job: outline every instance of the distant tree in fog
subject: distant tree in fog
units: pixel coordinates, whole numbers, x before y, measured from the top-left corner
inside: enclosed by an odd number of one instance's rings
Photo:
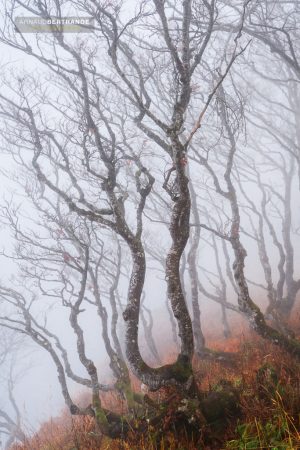
[[[4,328],[1,329],[0,350],[0,377],[2,393],[1,392],[0,415],[0,445],[3,444],[3,448],[8,449],[15,441],[24,442],[25,438],[20,409],[16,400],[14,393],[14,389],[17,383],[16,368],[19,357],[18,353],[22,349],[24,353],[24,342],[21,340],[19,335],[15,335]],[[24,367],[21,374],[24,375]]]

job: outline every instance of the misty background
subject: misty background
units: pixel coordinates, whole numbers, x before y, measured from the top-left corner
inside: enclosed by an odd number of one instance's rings
[[[299,149],[299,83],[276,55],[260,42],[244,33],[242,40],[250,42],[246,50],[237,59],[224,83],[228,96],[230,122],[237,127],[238,148],[234,164],[234,177],[241,214],[241,239],[247,252],[245,269],[251,296],[264,311],[268,304],[265,278],[255,234],[258,229],[258,215],[253,212],[252,201],[260,212],[262,196],[253,167],[257,169],[268,194],[267,213],[280,242],[284,245],[283,229],[286,181],[283,176],[283,170],[288,171],[291,182],[291,224],[290,237],[294,252],[295,279],[300,276],[299,269],[299,171],[290,141]],[[69,310],[56,299],[41,291],[21,268],[30,267],[30,259],[25,262],[16,258],[27,248],[18,246],[18,237],[7,217],[7,211],[15,219],[17,228],[33,234],[39,240],[58,241],[60,236],[50,235],[27,192],[33,192],[37,197],[43,193],[35,176],[26,166],[31,157],[25,152],[23,168],[17,152],[2,137],[0,194],[1,204],[1,282],[10,283],[15,289],[27,291],[29,282],[36,295],[33,306],[34,315],[59,337],[68,353],[72,367],[79,376],[85,376],[85,370],[77,357],[75,336],[68,323]],[[14,349],[1,366],[0,407],[13,414],[13,409],[8,399],[7,380],[12,365],[15,377],[14,394],[20,410],[23,428],[30,433],[36,431],[43,422],[58,415],[64,406],[55,366],[44,350],[39,348],[28,337],[6,330],[3,345]],[[166,301],[166,281],[161,261],[155,259],[153,253],[164,259],[170,245],[168,229],[170,212],[154,192],[144,215],[144,239],[146,243],[147,267],[144,305],[152,311],[154,339],[162,361],[169,348],[176,352]],[[226,201],[216,193],[213,179],[205,168],[197,163],[197,154],[209,154],[211,164],[222,185],[227,155],[224,142],[219,135],[220,123],[216,113],[219,107],[217,100],[208,111],[200,130],[198,139],[188,161],[189,173],[196,191],[200,222],[224,233],[228,232],[230,209]],[[68,93],[52,78],[43,65],[31,56],[7,46],[0,43],[2,79],[0,93],[18,99],[18,77],[24,77],[24,90],[31,99],[39,90],[60,108],[68,101]],[[88,354],[98,367],[100,383],[111,384],[112,374],[101,335],[101,324],[94,307],[86,303],[79,320],[83,329]],[[205,290],[213,296],[219,294],[220,280],[211,231],[202,228],[197,259],[199,279]],[[208,78],[209,72],[217,68],[219,61],[216,55],[223,44],[219,35],[207,56],[207,65],[211,67],[205,75],[197,73],[193,82],[192,102],[188,112],[183,136],[187,136],[200,106],[211,91],[211,82]],[[136,146],[140,146],[144,159],[153,171],[156,180],[154,188],[161,195],[164,176],[170,164],[165,156],[161,156],[151,141],[132,130],[132,140]],[[202,328],[204,335],[223,337],[221,306],[199,290]],[[122,270],[118,289],[121,306],[126,304],[131,258],[122,242]],[[265,222],[264,233],[274,286],[278,281],[279,254]],[[221,239],[216,236],[215,241],[221,267],[226,283],[226,301],[237,306],[237,295],[226,273],[226,264]],[[92,49],[94,37],[94,33],[83,35],[67,34],[66,41],[77,48]],[[111,72],[111,64],[102,41],[93,57],[107,77]],[[148,364],[156,365],[144,336],[144,329],[140,323],[139,333],[141,352]],[[131,166],[124,159],[122,177],[130,195],[133,191]],[[160,82],[165,96],[172,95],[168,69],[162,66]],[[238,330],[248,326],[239,313],[228,311],[229,322]],[[136,2],[125,2],[122,8],[122,19],[125,23],[137,9]],[[114,111],[127,109],[118,98],[118,91],[107,93]],[[55,111],[46,101],[41,107],[50,124],[54,125],[57,119]],[[220,19],[228,17],[235,24],[234,11],[228,1],[220,10]],[[109,243],[107,252],[113,255],[115,238],[105,229],[102,240]],[[82,10],[66,2],[64,16],[82,15]],[[126,217],[135,219],[135,202],[130,197],[126,204]],[[190,312],[192,313],[189,278],[186,270],[183,278]],[[58,268],[77,282],[73,272],[68,269],[68,261],[59,261]],[[124,321],[120,312],[117,329],[120,341],[124,345]],[[70,394],[79,397],[84,388],[69,380]],[[160,115],[169,117],[168,102],[162,99]],[[38,48],[35,34],[25,36],[32,49]],[[38,45],[47,47],[52,37],[45,35],[39,37]],[[159,96],[154,80],[149,89],[153,96]],[[233,44],[230,33],[224,50],[229,51]],[[109,299],[104,296],[103,302],[111,315]],[[143,46],[141,42],[139,61],[147,66],[143,59]],[[147,40],[146,30],[141,28],[140,39]],[[231,262],[233,258],[231,247],[226,243]],[[43,290],[55,288],[46,282]],[[191,216],[191,230],[197,226]],[[9,311],[9,306],[2,305],[3,311]],[[54,202],[56,197],[51,193],[49,197]],[[35,77],[39,78],[36,85],[32,84]],[[15,94],[10,86],[13,79]],[[131,130],[131,122],[126,126]],[[2,135],[6,133],[4,125]]]

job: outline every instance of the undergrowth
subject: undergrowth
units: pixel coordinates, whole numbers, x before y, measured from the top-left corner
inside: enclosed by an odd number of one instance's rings
[[[208,423],[195,414],[193,424],[185,423],[180,415],[183,400],[168,390],[152,395],[152,399],[158,402],[171,398],[168,410],[162,422],[154,426],[146,426],[143,433],[130,432],[126,441],[112,440],[104,437],[100,439],[94,432],[92,419],[87,417],[71,417],[66,410],[61,416],[44,424],[36,434],[28,439],[24,444],[14,445],[13,450],[133,450],[223,450],[227,449],[246,450],[250,449],[295,450],[300,449],[300,366],[297,361],[280,349],[252,334],[246,336],[238,336],[225,340],[211,340],[208,344],[210,348],[237,353],[234,361],[229,364],[211,360],[207,361],[195,360],[194,365],[196,377],[200,389],[210,400],[216,391],[225,390],[230,386],[232,391],[237,393],[238,403],[237,413],[223,417],[217,417]],[[108,395],[104,398],[105,406],[115,411],[126,408],[116,395]],[[138,388],[137,380],[133,384]]]

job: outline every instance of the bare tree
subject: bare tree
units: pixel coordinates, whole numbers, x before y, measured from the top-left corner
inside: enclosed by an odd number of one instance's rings
[[[257,1],[249,2],[249,7],[245,15],[243,31],[263,45],[264,48],[269,51],[268,58],[273,61],[280,59],[291,71],[291,78],[300,79],[300,60],[299,31],[297,25],[299,21],[299,15],[300,13],[298,1],[275,1],[261,2]],[[228,24],[221,17],[219,21],[215,27],[231,32],[239,26],[238,25]],[[238,2],[230,6],[236,12],[241,13],[244,7],[244,2]],[[266,56],[266,51],[263,55]]]
[[[126,323],[126,357],[135,375],[152,390],[165,385],[178,385],[195,395],[196,387],[193,377],[192,362],[194,347],[193,329],[180,276],[180,262],[189,237],[189,223],[191,203],[185,164],[189,145],[202,123],[216,92],[240,54],[245,51],[247,44],[240,46],[246,3],[240,18],[238,30],[232,40],[233,48],[218,39],[218,51],[211,43],[212,31],[218,13],[214,0],[208,2],[184,0],[180,5],[180,26],[173,27],[174,8],[157,0],[139,3],[137,11],[128,21],[124,18],[122,5],[105,4],[94,0],[69,2],[79,10],[95,18],[92,38],[85,41],[68,39],[61,28],[53,27],[51,35],[29,42],[23,33],[16,34],[15,16],[21,11],[46,19],[52,15],[63,17],[59,1],[42,2],[17,2],[5,7],[6,18],[1,35],[1,42],[13,49],[23,52],[35,61],[43,74],[40,80],[28,74],[17,75],[12,83],[4,80],[8,93],[1,92],[1,115],[4,120],[3,136],[15,158],[23,163],[38,179],[44,205],[59,198],[61,215],[80,228],[87,226],[97,237],[108,229],[120,236],[130,252],[132,268],[127,297],[127,305],[122,315]],[[34,299],[35,293],[26,294],[2,285],[1,298],[18,311],[18,319],[2,314],[2,325],[28,335],[50,355],[56,367],[64,398],[72,414],[89,414],[95,416],[97,427],[103,432],[114,436],[114,426],[121,427],[121,419],[102,408],[99,393],[105,387],[100,384],[95,363],[87,356],[83,334],[79,319],[85,299],[88,279],[94,283],[95,300],[101,320],[105,324],[105,312],[100,303],[95,283],[97,275],[91,267],[94,263],[90,244],[77,237],[78,257],[62,249],[56,250],[55,263],[59,251],[67,266],[77,273],[77,285],[68,278],[60,277],[62,301],[70,311],[69,321],[77,340],[77,354],[89,377],[85,379],[75,374],[70,368],[65,350],[57,337],[35,319],[28,306]],[[146,364],[140,353],[138,342],[140,307],[146,270],[146,260],[142,237],[144,224],[143,214],[155,180],[171,208],[169,235],[171,245],[165,259],[165,274],[168,296],[178,327],[181,346],[177,360],[171,364],[154,369]],[[92,402],[86,409],[79,408],[69,396],[66,375],[91,388]],[[193,81],[199,79],[203,70],[206,74],[207,95],[192,96]],[[158,164],[160,155],[164,155],[170,166],[164,179],[159,171],[156,180],[149,166]],[[147,159],[140,148],[142,135],[151,140],[153,155]],[[208,51],[214,52],[218,69],[212,75],[205,59]],[[106,69],[100,68],[97,59],[100,54],[105,59]],[[124,164],[131,161],[131,177],[127,178]],[[120,365],[111,358],[111,365],[119,371]],[[44,84],[45,79],[54,88],[51,92]],[[190,130],[187,137],[182,136],[184,128]],[[134,209],[135,221],[127,214]],[[119,359],[121,349],[114,348]],[[194,17],[201,18],[195,24]],[[111,352],[106,341],[106,349]]]
[[[232,23],[223,23],[227,15],[219,1],[185,0],[171,4],[160,0],[140,1],[134,7],[127,2],[112,3],[93,0],[70,0],[69,5],[94,18],[92,33],[84,39],[68,37],[61,27],[53,27],[50,34],[31,37],[16,32],[16,16],[21,12],[49,20],[53,16],[63,18],[63,5],[55,0],[29,2],[18,0],[4,5],[5,18],[0,37],[1,42],[35,62],[40,77],[21,71],[3,78],[3,88],[0,94],[0,114],[3,119],[2,134],[8,152],[28,176],[34,178],[30,193],[34,207],[40,213],[41,235],[33,229],[28,235],[19,225],[20,216],[6,208],[6,218],[20,245],[16,253],[26,283],[18,287],[3,283],[0,288],[0,296],[7,309],[0,314],[1,326],[27,335],[50,356],[56,367],[63,397],[72,414],[94,416],[97,430],[113,437],[123,435],[129,428],[120,416],[102,408],[100,391],[112,388],[101,383],[95,360],[89,356],[81,320],[87,307],[96,308],[102,329],[102,337],[116,381],[114,387],[124,396],[131,411],[142,398],[134,393],[130,387],[129,368],[151,390],[173,386],[187,397],[198,397],[192,364],[194,349],[200,351],[204,344],[200,321],[198,290],[205,292],[200,283],[196,263],[201,228],[214,233],[212,244],[221,285],[218,295],[207,295],[221,305],[224,324],[227,328],[225,307],[238,310],[245,315],[258,333],[296,355],[300,355],[299,343],[268,326],[261,311],[250,296],[244,271],[246,252],[240,238],[241,218],[237,192],[232,177],[243,115],[243,100],[234,82],[224,86],[237,60],[247,53],[250,42],[244,33],[245,23],[260,9],[248,0],[235,7]],[[159,256],[166,283],[168,301],[176,322],[180,346],[176,362],[152,368],[142,357],[138,340],[147,265],[146,251],[149,246],[144,228],[161,213],[162,203],[166,208],[169,249]],[[69,312],[68,319],[76,344],[76,353],[86,376],[77,375],[71,366],[68,353],[56,333],[35,317],[34,307],[42,295],[60,302],[63,308]],[[201,167],[222,200],[227,223],[223,229],[216,229],[199,215],[195,184],[189,183]],[[117,332],[118,314],[117,301],[122,269],[122,258],[129,252],[130,276],[126,294],[127,302],[122,314],[126,326],[125,357]],[[226,244],[222,243],[227,275],[238,297],[238,307],[227,301],[225,280],[221,269],[216,237],[227,240],[235,257],[231,270]],[[85,408],[79,407],[70,396],[68,378],[89,389],[92,401]],[[186,278],[185,251],[190,278],[193,320],[188,308]],[[111,337],[109,333],[109,314],[102,299],[107,297],[111,310]],[[214,153],[214,168],[208,159],[221,142],[224,149]],[[191,212],[195,223],[189,246]],[[158,358],[158,352],[149,334],[152,352]],[[152,325],[144,321],[146,332],[150,333]],[[294,50],[287,37],[288,52]],[[220,173],[224,179],[225,188],[220,184]]]
[[[295,280],[294,275],[294,247],[292,237],[292,188],[294,168],[290,157],[290,161],[280,158],[281,162],[277,162],[271,155],[268,155],[266,160],[281,173],[283,181],[283,194],[274,186],[263,183],[259,176],[258,172],[255,173],[258,178],[258,184],[262,193],[262,203],[261,205],[262,213],[259,212],[253,203],[248,199],[254,212],[259,216],[259,236],[256,235],[259,245],[260,258],[264,269],[267,285],[270,308],[269,312],[274,309],[285,318],[289,316],[295,303],[297,294],[300,288],[299,280]],[[274,288],[271,273],[271,268],[263,235],[263,222],[265,219],[274,243],[280,252],[279,271],[279,279],[277,285],[277,289]],[[276,203],[276,210],[282,224],[282,245],[275,230],[267,216],[267,205],[266,190],[274,200],[270,200],[269,203]],[[286,287],[286,296],[284,296],[284,287]]]
[[[226,191],[222,186],[216,173],[208,159],[200,155],[195,157],[201,165],[205,167],[212,179],[217,193],[229,202],[231,215],[229,232],[213,228],[205,224],[200,225],[204,228],[212,232],[217,236],[228,241],[233,249],[235,259],[233,265],[233,272],[238,294],[238,302],[240,311],[244,313],[248,318],[252,327],[260,334],[264,337],[269,339],[276,344],[281,346],[295,355],[299,355],[299,344],[297,340],[280,333],[266,324],[263,314],[250,296],[247,282],[244,270],[247,253],[240,239],[240,209],[236,190],[232,180],[232,173],[234,162],[234,157],[237,151],[237,136],[239,128],[234,114],[231,118],[229,111],[229,103],[226,99],[225,92],[222,85],[219,90],[220,101],[218,112],[224,128],[225,138],[229,144],[229,149],[225,156],[226,160],[224,178],[226,185]]]
[[[18,335],[16,336],[4,329],[1,329],[0,365],[1,373],[1,388],[7,392],[1,392],[0,419],[0,436],[3,436],[5,440],[4,445],[4,449],[9,449],[14,442],[24,442],[25,436],[20,409],[14,395],[14,389],[17,383],[18,379],[16,372],[16,362],[18,359],[19,365],[18,371],[21,371],[20,356],[20,348],[25,354],[25,343],[20,340]],[[25,370],[23,366],[22,371],[22,375],[24,375]]]

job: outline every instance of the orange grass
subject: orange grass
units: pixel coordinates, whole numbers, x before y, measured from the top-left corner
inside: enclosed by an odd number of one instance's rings
[[[280,349],[249,331],[243,333],[239,332],[226,340],[209,335],[207,345],[211,349],[222,351],[238,353],[236,367],[226,367],[218,362],[195,360],[194,365],[198,385],[202,391],[209,391],[222,379],[228,379],[241,390],[241,420],[246,423],[268,420],[280,406],[291,422],[295,430],[300,429],[299,419],[300,407],[300,377],[299,364],[290,356]],[[93,433],[93,419],[86,417],[72,417],[65,409],[58,418],[52,419],[42,425],[38,431],[23,444],[13,445],[13,450],[103,450],[107,449],[142,450],[180,450],[213,449],[218,447],[202,446],[193,443],[189,437],[185,435],[183,430],[180,441],[168,432],[159,444],[152,442],[151,432],[156,431],[149,429],[149,433],[142,436],[132,436],[132,442],[114,441],[104,438],[99,442]],[[286,394],[284,398],[268,399],[258,396],[261,388],[257,380],[257,370],[267,363],[273,366],[279,378],[279,385],[284,387]],[[117,393],[103,393],[101,397],[104,407],[122,414],[126,413],[126,406]],[[224,449],[226,440],[234,439],[237,421],[233,419],[221,437],[224,443]],[[164,351],[163,363],[168,363],[175,359],[176,351],[172,347],[168,352]],[[82,393],[79,399],[79,404],[86,404],[90,401],[87,393]],[[135,390],[140,392],[140,382],[132,375],[132,383]],[[152,395],[158,401],[165,397],[169,390],[164,391]]]

